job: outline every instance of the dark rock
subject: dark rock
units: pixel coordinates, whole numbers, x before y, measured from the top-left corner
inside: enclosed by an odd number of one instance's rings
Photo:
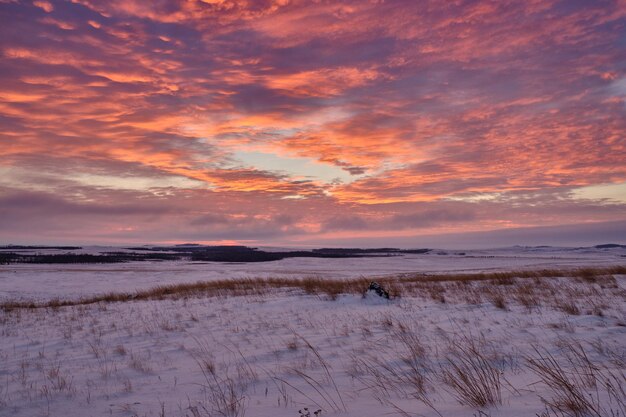
[[[371,282],[366,292],[367,293],[374,293],[380,297],[387,299],[390,299],[389,294],[379,283],[375,282]]]

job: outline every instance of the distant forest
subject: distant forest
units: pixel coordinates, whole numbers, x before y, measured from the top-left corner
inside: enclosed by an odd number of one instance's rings
[[[270,252],[244,246],[220,246],[181,245],[164,247],[136,247],[124,248],[132,252],[105,252],[98,254],[63,253],[59,254],[33,253],[19,253],[19,251],[48,250],[80,250],[80,247],[10,246],[0,247],[0,264],[15,264],[19,263],[38,264],[73,264],[118,263],[136,261],[172,261],[183,260],[199,262],[264,262],[296,257],[321,258],[345,258],[397,256],[404,254],[420,254],[427,253],[431,249],[419,249],[405,250],[393,248],[360,249],[356,248],[324,248],[307,251],[290,251]]]

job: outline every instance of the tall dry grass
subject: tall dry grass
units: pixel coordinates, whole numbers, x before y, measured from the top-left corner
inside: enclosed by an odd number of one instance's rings
[[[535,347],[533,355],[526,358],[528,368],[534,372],[549,389],[550,396],[542,396],[546,409],[545,416],[570,417],[595,417],[622,416],[626,415],[626,393],[623,386],[626,381],[626,374],[622,371],[609,370],[604,366],[591,360],[587,352],[580,343],[571,341],[561,342],[561,353],[557,356],[543,348]],[[600,390],[605,393],[601,397]]]
[[[465,337],[453,344],[442,368],[441,373],[443,382],[451,388],[453,394],[460,403],[471,407],[480,408],[491,406],[498,406],[502,404],[501,392],[503,383],[503,372],[495,363],[494,359],[487,351],[487,347],[479,341],[470,337]]]

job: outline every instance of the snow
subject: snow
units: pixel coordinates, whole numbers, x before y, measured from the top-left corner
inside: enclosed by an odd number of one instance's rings
[[[435,250],[426,254],[410,254],[399,256],[332,259],[324,258],[289,258],[274,262],[242,263],[193,262],[179,261],[134,262],[111,264],[44,265],[34,264],[0,265],[0,299],[36,298],[74,298],[81,296],[105,293],[112,291],[128,292],[162,285],[201,281],[255,277],[296,277],[347,278],[366,277],[373,278],[408,273],[440,273],[562,268],[573,268],[585,266],[597,266],[618,265],[626,263],[626,249],[622,248],[603,250],[591,248],[528,248],[515,247],[489,250],[467,250],[449,251]],[[96,254],[121,250],[113,247],[89,247],[76,251],[33,251],[43,253],[64,253],[68,252]]]
[[[546,410],[541,398],[551,400],[555,395],[528,366],[528,359],[550,354],[564,363],[569,348],[581,346],[591,362],[604,374],[624,375],[626,360],[626,275],[589,282],[571,278],[519,281],[501,287],[486,282],[444,287],[445,303],[439,302],[426,287],[391,301],[345,294],[334,300],[322,295],[305,295],[286,290],[264,295],[136,301],[47,309],[0,311],[0,416],[30,417],[45,416],[190,416],[296,417],[305,406],[311,411],[322,409],[322,417],[373,417],[385,415],[522,417],[539,415]],[[11,265],[2,267],[0,290],[3,298],[71,298],[86,294],[150,287],[166,283],[250,276],[291,276],[314,275],[326,278],[387,275],[395,273],[465,271],[620,265],[626,264],[620,251],[531,250],[511,248],[504,250],[466,251],[466,255],[411,255],[394,258],[324,259],[295,259],[259,264],[136,263],[108,265]],[[470,344],[475,344],[502,376],[501,403],[485,407],[475,407],[462,403],[444,377],[451,361]],[[516,300],[517,289],[531,282],[540,304],[529,309]],[[600,384],[585,389],[597,397],[605,410],[621,410]],[[411,376],[411,363],[421,370],[425,389],[423,396],[400,376]],[[505,296],[506,308],[501,309],[489,301],[489,290]],[[220,406],[220,399],[229,398],[230,387],[238,405],[229,412]],[[557,306],[566,301],[577,304],[581,314],[569,314]]]

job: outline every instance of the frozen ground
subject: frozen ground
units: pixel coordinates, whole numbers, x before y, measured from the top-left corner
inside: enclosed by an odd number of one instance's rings
[[[589,248],[512,248],[487,250],[435,250],[426,254],[382,257],[331,259],[309,258],[292,258],[271,262],[249,263],[139,262],[110,264],[59,265],[17,264],[0,266],[0,299],[35,298],[72,298],[112,291],[130,291],[149,288],[160,285],[230,278],[257,277],[295,277],[312,276],[331,279],[342,278],[389,276],[404,273],[443,273],[555,268],[559,269],[591,266],[626,265],[626,248],[603,249]],[[75,252],[82,253],[99,253],[120,249],[108,247],[88,247]],[[52,253],[63,253],[68,251],[48,251]]]
[[[401,296],[391,301],[344,294],[333,300],[324,295],[307,295],[294,290],[278,290],[264,295],[221,297],[190,296],[185,298],[96,304],[57,308],[0,310],[0,416],[31,417],[45,416],[74,417],[105,416],[136,417],[299,417],[304,407],[325,417],[426,416],[430,417],[625,416],[626,406],[626,275],[592,275],[575,278],[523,278],[488,281],[428,282],[401,289]],[[74,297],[87,294],[145,288],[166,283],[255,276],[319,276],[326,279],[386,275],[394,273],[567,268],[626,264],[623,251],[543,249],[450,252],[392,258],[330,259],[295,259],[257,264],[142,263],[80,266],[14,265],[1,266],[0,293],[4,299]]]
[[[143,301],[33,310],[16,310],[0,313],[0,416],[60,416],[210,416],[297,417],[304,406],[313,411],[322,410],[321,416],[372,417],[388,415],[421,416],[550,416],[574,414],[547,414],[543,400],[559,404],[562,394],[528,364],[540,358],[555,358],[577,389],[602,413],[596,416],[624,415],[623,391],[607,392],[606,383],[612,383],[616,390],[623,389],[626,358],[625,276],[595,278],[585,281],[565,278],[473,283],[429,284],[392,302],[348,295],[333,299],[282,292],[260,296]],[[493,384],[494,405],[475,405],[454,389],[455,367],[472,374],[462,359],[469,360],[496,380]]]

